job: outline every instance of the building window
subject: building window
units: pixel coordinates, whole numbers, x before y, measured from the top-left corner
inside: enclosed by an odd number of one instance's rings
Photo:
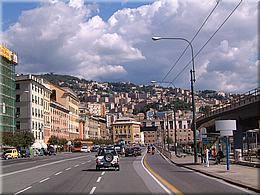
[[[32,116],[34,116],[34,108],[32,108]]]
[[[20,84],[16,84],[16,89],[20,89]]]
[[[32,83],[32,90],[34,90],[34,85]]]
[[[32,95],[32,101],[34,104],[34,95]]]
[[[16,121],[16,129],[19,130],[20,130],[20,121]]]
[[[34,122],[32,122],[32,129],[34,129]]]
[[[20,102],[20,95],[16,95],[16,102]]]
[[[18,115],[17,118],[20,114],[20,107],[17,107],[16,110],[16,115]]]

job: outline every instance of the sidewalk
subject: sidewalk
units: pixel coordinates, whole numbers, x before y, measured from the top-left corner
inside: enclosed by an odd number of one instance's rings
[[[259,192],[260,192],[259,179],[259,168],[256,168],[233,164],[230,165],[230,169],[228,172],[226,169],[226,165],[221,164],[219,165],[214,165],[214,161],[210,161],[210,165],[211,166],[207,167],[200,163],[200,158],[198,158],[198,164],[194,164],[193,156],[189,155],[186,156],[181,158],[177,157],[172,153],[171,157],[171,161],[175,164],[179,166],[182,166],[189,169],[217,178],[222,179],[230,183],[246,188]]]

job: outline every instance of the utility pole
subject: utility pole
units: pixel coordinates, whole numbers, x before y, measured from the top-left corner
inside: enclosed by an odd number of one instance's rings
[[[175,139],[175,143],[174,141],[175,147],[175,154],[177,157],[177,131],[176,118],[176,113],[175,106],[173,110],[174,112],[174,124],[175,134],[174,132]]]

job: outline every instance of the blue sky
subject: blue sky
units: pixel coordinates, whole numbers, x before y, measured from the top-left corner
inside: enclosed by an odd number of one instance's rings
[[[128,81],[138,84],[149,84],[151,80],[161,81],[185,47],[184,43],[180,41],[152,41],[152,36],[176,36],[191,39],[206,17],[216,4],[217,0],[181,0],[135,1],[85,1],[89,4],[82,4],[81,0],[68,0],[64,1],[54,0],[50,4],[36,2],[24,3],[17,1],[10,3],[6,1],[2,3],[3,15],[2,19],[3,29],[1,37],[12,49],[18,52],[19,64],[16,69],[18,73],[32,73],[37,74],[51,72],[59,74],[68,74],[98,81]],[[205,89],[211,89],[235,92],[243,92],[257,87],[257,67],[259,63],[257,59],[257,37],[256,33],[257,19],[257,1],[244,1],[228,21],[214,37],[195,60],[197,82],[195,86],[196,90]],[[194,52],[197,52],[236,5],[239,1],[222,0],[217,8],[196,38],[193,42]],[[190,59],[190,54],[188,50],[164,81],[172,81]],[[189,88],[189,69],[188,67],[174,83],[175,87]]]
[[[2,27],[4,31],[11,25],[15,23],[18,19],[22,12],[28,10],[33,9],[40,6],[40,2],[18,2],[20,1],[15,2],[11,2],[5,1],[6,2],[2,2],[2,7],[3,11],[2,15],[3,25]],[[125,8],[136,8],[142,5],[148,4],[152,2],[153,1],[146,0],[148,1],[130,1],[126,2],[114,1],[88,1],[89,5],[90,4],[101,2],[102,3],[98,3],[100,12],[98,15],[104,19],[102,20],[108,20],[111,15],[118,10]]]

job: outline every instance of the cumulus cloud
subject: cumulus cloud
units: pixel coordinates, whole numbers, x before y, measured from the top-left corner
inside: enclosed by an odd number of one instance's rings
[[[215,5],[216,1],[203,0],[199,2],[190,0],[165,0],[157,1],[135,8],[126,8],[116,11],[106,22],[100,17],[98,4],[84,4],[84,0],[71,0],[66,3],[62,1],[52,0],[52,3],[45,3],[35,9],[24,11],[17,22],[4,32],[5,41],[19,52],[21,63],[18,67],[18,71],[29,72],[53,72],[80,75],[88,79],[99,79],[112,80],[118,78],[138,83],[148,83],[152,80],[161,80],[187,44],[180,41],[161,41],[155,42],[151,41],[151,36],[181,36],[190,40],[209,12]],[[212,89],[228,91],[245,91],[257,86],[257,54],[256,47],[257,3],[252,1],[245,1],[195,60],[197,79],[195,89]],[[193,42],[195,54],[235,6],[237,2],[233,1],[222,1],[199,35]],[[171,81],[191,58],[189,49],[166,80]],[[175,82],[175,86],[189,88],[189,67]]]

